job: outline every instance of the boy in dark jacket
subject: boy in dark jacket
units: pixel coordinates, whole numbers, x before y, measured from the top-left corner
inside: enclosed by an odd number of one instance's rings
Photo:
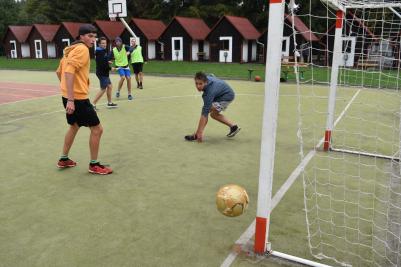
[[[112,85],[109,77],[109,73],[111,69],[109,63],[110,58],[107,54],[107,49],[106,51],[107,44],[107,40],[104,36],[99,39],[99,46],[95,49],[96,67],[96,74],[100,82],[100,87],[102,89],[98,92],[93,101],[93,105],[96,110],[96,105],[99,100],[104,94],[106,92],[108,102],[106,106],[108,108],[116,108],[117,104],[112,103],[111,97],[112,93]]]

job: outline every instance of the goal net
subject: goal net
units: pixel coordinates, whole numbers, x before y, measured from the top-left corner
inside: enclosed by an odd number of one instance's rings
[[[311,150],[314,156],[303,169],[304,201],[310,251],[316,259],[329,259],[333,264],[347,266],[401,266],[401,215],[400,140],[400,96],[401,79],[400,74],[401,16],[400,1],[322,0],[317,7],[316,1],[297,1],[287,3],[286,23],[292,30],[289,40],[291,49],[287,61],[282,61],[282,70],[292,63],[294,70],[290,72],[293,76],[286,77],[287,83],[293,82],[298,90],[299,143],[302,158]]]

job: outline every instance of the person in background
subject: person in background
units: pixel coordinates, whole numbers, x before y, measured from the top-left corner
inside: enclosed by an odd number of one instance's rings
[[[118,84],[118,88],[116,93],[116,97],[119,98],[120,96],[120,92],[125,80],[127,81],[128,99],[129,100],[133,100],[133,97],[131,91],[131,77],[128,58],[132,50],[131,50],[130,46],[124,45],[121,38],[120,37],[116,37],[115,42],[115,46],[112,51],[112,57],[113,55],[112,61],[114,58],[114,65],[115,65],[120,76],[120,80]]]
[[[142,48],[137,42],[136,38],[133,38],[131,41],[132,52],[131,55],[131,62],[135,76],[135,77],[137,84],[137,88],[142,89],[143,89],[143,68],[144,60],[142,52]]]
[[[95,49],[96,69],[96,76],[98,77],[100,84],[100,90],[95,97],[93,101],[93,105],[96,111],[96,104],[104,94],[106,92],[107,99],[107,103],[106,108],[116,108],[119,106],[112,102],[111,98],[112,92],[112,84],[109,75],[111,68],[109,65],[109,56],[106,49],[107,47],[107,39],[104,37],[99,37],[99,46]]]

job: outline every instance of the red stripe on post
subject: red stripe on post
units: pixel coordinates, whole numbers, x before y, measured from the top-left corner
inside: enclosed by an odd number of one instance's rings
[[[326,130],[325,134],[324,147],[324,151],[328,151],[330,147],[331,136],[331,132],[330,130]]]
[[[266,232],[267,218],[257,217],[256,218],[255,236],[255,240],[254,249],[255,253],[261,254],[265,253],[266,239]]]
[[[336,15],[336,28],[342,28],[343,16],[344,12],[343,14],[343,11],[339,10],[337,10]]]
[[[270,4],[278,3],[282,3],[284,1],[282,0],[270,0]]]

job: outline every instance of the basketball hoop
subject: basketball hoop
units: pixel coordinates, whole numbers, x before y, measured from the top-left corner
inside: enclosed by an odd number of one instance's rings
[[[108,11],[109,17],[111,21],[117,21],[117,18],[122,18],[127,17],[127,11],[126,0],[108,0]]]

